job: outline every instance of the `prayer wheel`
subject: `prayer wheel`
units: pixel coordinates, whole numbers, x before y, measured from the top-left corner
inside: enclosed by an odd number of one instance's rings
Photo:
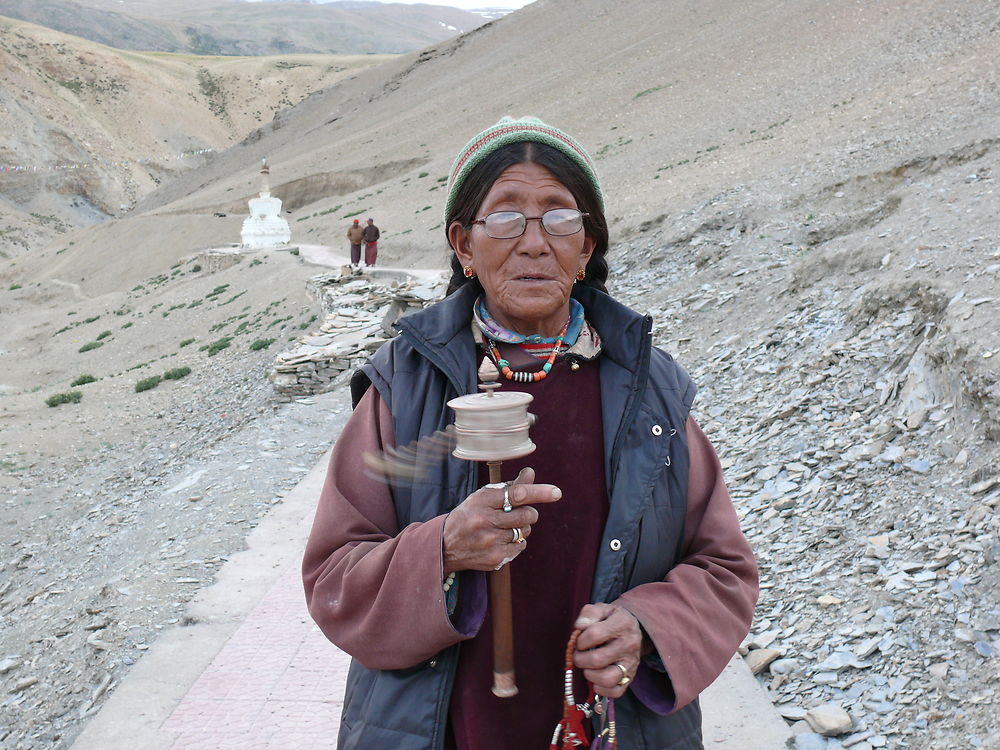
[[[484,358],[478,373],[482,393],[466,395],[450,400],[447,405],[455,411],[454,436],[456,444],[452,454],[460,459],[487,462],[491,486],[503,487],[501,473],[502,461],[531,454],[536,447],[527,434],[535,419],[526,409],[533,399],[532,395],[521,392],[497,392],[499,372],[489,358]],[[505,698],[517,695],[514,670],[510,570],[503,564],[490,574],[489,596],[494,639],[494,667],[492,692],[498,697]]]
[[[521,457],[534,452],[535,446],[528,434],[535,417],[526,411],[533,398],[530,394],[519,392],[489,392],[453,398],[448,404],[456,413],[454,427],[457,444],[452,454],[459,458],[474,461],[501,461]]]

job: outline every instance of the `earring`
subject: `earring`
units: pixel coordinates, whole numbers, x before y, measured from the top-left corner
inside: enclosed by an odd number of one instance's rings
[[[476,273],[471,265],[466,265],[463,269],[464,277],[471,279],[476,277]]]
[[[585,280],[586,276],[586,272],[584,268],[580,267],[576,273],[576,280],[581,281]]]

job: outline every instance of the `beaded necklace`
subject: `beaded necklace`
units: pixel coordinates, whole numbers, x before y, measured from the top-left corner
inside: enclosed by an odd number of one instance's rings
[[[525,383],[542,381],[548,375],[563,343],[570,321],[568,321],[556,338],[554,347],[547,360],[543,365],[541,370],[533,372],[516,372],[511,370],[509,362],[501,356],[494,340],[488,336],[484,336],[487,348],[501,373],[510,381]]]

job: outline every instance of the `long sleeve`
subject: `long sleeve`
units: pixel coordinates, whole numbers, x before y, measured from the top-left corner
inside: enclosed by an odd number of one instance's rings
[[[391,416],[374,388],[370,388],[349,420],[335,446],[303,560],[302,573],[309,612],[329,640],[371,669],[396,669],[410,667],[433,656],[442,649],[475,634],[479,622],[453,624],[447,613],[442,585],[442,540],[445,515],[398,529],[390,487],[368,475],[364,468],[363,454],[380,451],[394,442]]]
[[[683,557],[662,582],[644,584],[624,593],[616,603],[635,615],[650,639],[667,675],[658,675],[645,664],[639,669],[633,689],[645,705],[661,713],[669,713],[693,701],[722,671],[749,629],[758,593],[757,568],[753,553],[743,533],[723,478],[722,468],[714,448],[693,418],[689,418],[686,427],[690,461],[688,495]]]

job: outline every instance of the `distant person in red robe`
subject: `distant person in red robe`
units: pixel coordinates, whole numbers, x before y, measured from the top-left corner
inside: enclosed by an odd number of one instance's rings
[[[363,238],[365,245],[365,262],[366,266],[374,266],[376,262],[379,236],[380,238],[380,232],[372,218],[368,218],[367,223],[363,231]]]

